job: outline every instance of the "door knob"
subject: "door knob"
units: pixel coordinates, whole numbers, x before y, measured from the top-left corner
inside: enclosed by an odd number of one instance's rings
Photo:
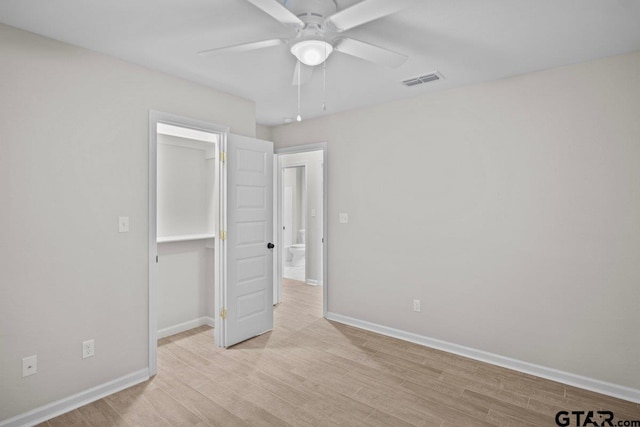
[[[270,241],[267,245],[268,250],[269,249],[272,249],[276,246],[272,243]]]

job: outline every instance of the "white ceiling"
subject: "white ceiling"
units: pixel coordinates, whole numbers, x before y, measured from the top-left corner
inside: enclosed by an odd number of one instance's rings
[[[326,114],[321,109],[323,99],[321,67],[315,71],[310,82],[302,87],[302,117],[309,118],[477,82],[490,81],[525,73],[622,53],[640,50],[640,0],[421,0],[414,7],[348,31],[349,36],[406,54],[410,59],[398,69],[390,69],[339,53],[332,54],[327,63]],[[268,125],[282,124],[285,117],[295,117],[297,113],[297,88],[291,84],[295,60],[286,45],[251,52],[204,57],[196,53],[201,50],[264,39],[291,37],[293,32],[245,0],[1,0],[0,5],[0,22],[52,38],[100,52],[256,101],[257,123]],[[401,85],[401,81],[436,70],[444,76],[445,80],[410,88]],[[359,0],[336,0],[340,10]]]

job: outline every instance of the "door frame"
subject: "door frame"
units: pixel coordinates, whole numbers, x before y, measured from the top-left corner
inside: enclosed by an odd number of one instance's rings
[[[273,186],[277,189],[274,193],[274,206],[276,206],[277,230],[277,243],[283,244],[284,238],[282,230],[283,217],[281,203],[282,176],[279,172],[281,168],[279,156],[285,154],[293,154],[314,151],[323,151],[323,157],[323,234],[322,263],[323,311],[323,317],[327,318],[328,308],[329,284],[329,272],[328,255],[329,251],[328,204],[328,144],[325,142],[316,143],[285,147],[274,149],[274,155],[277,160],[277,185]],[[283,262],[282,255],[282,251],[276,251],[276,281],[274,285],[274,296],[275,301],[280,302],[282,295],[282,281],[283,275],[282,266]]]
[[[157,305],[157,283],[158,279],[157,264],[158,260],[157,237],[157,124],[161,123],[218,134],[220,138],[219,151],[226,142],[226,136],[231,128],[212,123],[164,112],[149,109],[149,141],[148,150],[149,154],[148,161],[149,176],[148,211],[148,290],[148,359],[149,375],[154,376],[157,372],[157,324],[158,320]],[[219,237],[220,221],[215,223],[214,253],[214,289],[220,279],[219,274],[221,262],[220,255],[220,241]],[[222,183],[218,182],[220,186],[220,197],[222,197]],[[218,315],[216,304],[216,320]]]

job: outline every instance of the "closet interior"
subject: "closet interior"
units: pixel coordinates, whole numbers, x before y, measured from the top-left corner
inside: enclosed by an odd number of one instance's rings
[[[213,326],[214,312],[214,260],[215,242],[219,211],[218,150],[220,139],[219,134],[158,123],[157,134],[157,220],[158,271],[157,305],[158,313],[158,339],[206,324]]]

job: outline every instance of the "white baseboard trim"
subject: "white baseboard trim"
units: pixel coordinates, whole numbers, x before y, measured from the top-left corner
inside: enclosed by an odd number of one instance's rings
[[[640,390],[587,377],[515,359],[424,336],[334,313],[328,312],[326,319],[374,332],[387,336],[418,344],[499,366],[569,385],[633,402],[640,403]]]
[[[311,279],[307,279],[306,282],[307,285],[316,286],[320,285],[319,284],[318,280]]]
[[[174,335],[183,332],[200,326],[207,325],[213,327],[215,326],[215,322],[214,318],[208,316],[204,316],[193,320],[161,329],[157,330],[157,339],[159,339]]]
[[[33,426],[68,412],[122,390],[145,381],[149,379],[149,370],[146,368],[89,389],[74,395],[51,403],[22,414],[0,422],[0,427],[14,427]]]

